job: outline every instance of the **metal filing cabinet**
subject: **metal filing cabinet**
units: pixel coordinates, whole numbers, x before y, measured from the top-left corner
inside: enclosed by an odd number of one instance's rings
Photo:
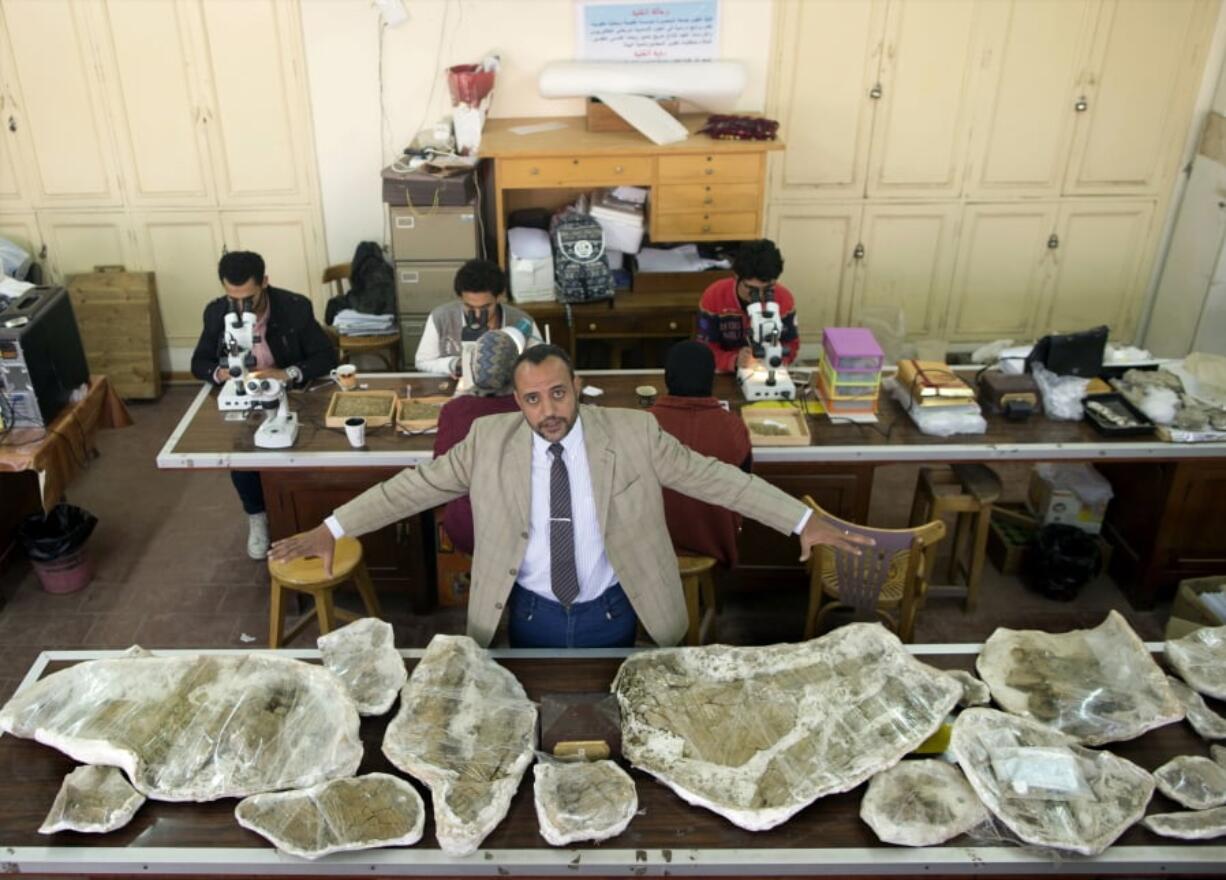
[[[463,263],[478,256],[478,225],[475,205],[425,207],[389,206],[393,258],[395,266],[403,361],[410,370],[430,311],[454,298],[454,275]]]

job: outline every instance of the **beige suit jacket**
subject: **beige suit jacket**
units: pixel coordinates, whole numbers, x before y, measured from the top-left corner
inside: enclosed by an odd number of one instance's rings
[[[800,501],[738,468],[694,452],[661,429],[653,416],[643,411],[580,406],[597,514],[604,537],[606,555],[646,631],[660,645],[676,645],[687,631],[687,615],[674,552],[665,523],[662,486],[705,502],[730,508],[786,534],[791,533],[807,509]],[[532,431],[520,412],[482,417],[475,421],[467,437],[441,457],[382,482],[334,512],[346,535],[362,535],[467,494],[472,500],[475,542],[468,610],[468,635],[487,646],[494,637],[526,551],[529,533]]]

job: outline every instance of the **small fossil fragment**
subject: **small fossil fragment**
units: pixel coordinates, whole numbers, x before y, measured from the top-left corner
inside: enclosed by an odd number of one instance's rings
[[[1217,627],[1206,627],[1195,631],[1182,638],[1165,642],[1164,649],[1166,658],[1187,684],[1204,695],[1226,700],[1226,625]]]
[[[404,661],[394,647],[394,638],[392,625],[376,618],[362,618],[339,629],[320,637],[317,642],[324,665],[342,680],[353,698],[361,715],[368,716],[382,715],[389,710],[407,677]]]
[[[1169,675],[1167,680],[1176,696],[1185,707],[1186,719],[1200,736],[1205,739],[1226,739],[1226,719],[1209,708],[1202,696],[1183,682]]]
[[[1205,757],[1184,755],[1172,759],[1153,772],[1158,786],[1162,793],[1184,806],[1194,810],[1203,810],[1226,805],[1226,768]]]
[[[634,782],[628,774],[612,761],[603,760],[594,762],[574,762],[542,761],[534,765],[534,799],[542,837],[553,846],[562,846],[579,841],[602,841],[622,833],[636,813],[638,804]]]
[[[130,820],[146,799],[131,786],[117,767],[86,765],[77,768],[65,777],[49,813],[39,831],[44,835],[66,830],[85,832],[105,833],[124,827]]]
[[[960,771],[954,766],[939,760],[907,760],[873,777],[861,802],[860,815],[883,842],[909,846],[929,846],[941,844],[968,831],[988,818],[988,811]]]
[[[1144,818],[1143,824],[1154,832],[1164,836],[1189,840],[1209,839],[1226,835],[1226,806],[1202,811],[1182,812],[1149,815]]]
[[[962,695],[959,699],[958,705],[966,708],[989,704],[991,697],[990,691],[986,683],[971,673],[964,670],[947,670],[946,674],[955,679],[962,688]]]

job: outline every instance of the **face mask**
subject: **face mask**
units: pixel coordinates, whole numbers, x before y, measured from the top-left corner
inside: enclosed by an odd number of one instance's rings
[[[487,305],[478,309],[464,308],[464,326],[462,330],[462,341],[474,341],[488,330],[497,305]]]

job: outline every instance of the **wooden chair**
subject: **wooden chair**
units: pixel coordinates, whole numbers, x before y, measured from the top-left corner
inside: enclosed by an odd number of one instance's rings
[[[287,563],[270,561],[268,565],[271,582],[269,645],[274,649],[293,639],[311,621],[308,615],[293,626],[288,633],[283,633],[284,621],[284,592],[289,590],[312,595],[321,635],[336,629],[338,619],[347,622],[358,619],[357,615],[335,606],[333,596],[335,589],[344,582],[352,579],[362,599],[367,615],[381,618],[382,612],[363,558],[362,547],[357,538],[343,537],[336,542],[331,577],[324,574],[322,560],[316,557],[300,558]]]
[[[340,334],[332,327],[328,325],[325,329],[337,349],[339,363],[348,363],[353,355],[368,354],[380,359],[390,373],[399,369],[400,335],[399,329],[393,333],[373,336],[352,336]],[[340,263],[328,267],[323,271],[322,282],[326,285],[331,283],[335,296],[344,294],[351,271],[351,263]]]
[[[822,618],[832,610],[840,607],[875,613],[894,629],[904,642],[911,642],[917,612],[926,591],[935,546],[945,534],[945,526],[940,520],[907,529],[880,529],[857,525],[837,518],[821,508],[807,495],[803,500],[817,515],[845,532],[872,537],[877,545],[858,556],[823,545],[818,546],[810,558],[810,596],[805,628],[805,639],[815,638]]]
[[[965,608],[969,613],[976,609],[993,506],[1003,492],[1000,478],[985,464],[964,463],[945,468],[921,467],[909,523],[913,527],[928,521],[941,519],[947,514],[955,514],[955,529],[951,544],[947,581],[953,585],[961,575],[967,584]],[[968,548],[964,557],[962,544],[968,535]]]
[[[717,560],[706,556],[678,556],[677,561],[683,587],[689,623],[685,644],[692,646],[704,644],[714,637],[716,610],[713,570]]]

